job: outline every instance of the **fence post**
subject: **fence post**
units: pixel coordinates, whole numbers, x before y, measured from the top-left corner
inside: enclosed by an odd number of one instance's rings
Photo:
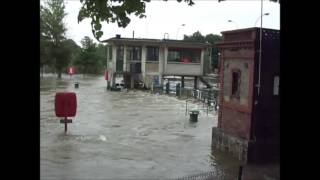
[[[242,180],[242,173],[243,167],[241,165],[239,168],[238,180]]]
[[[185,115],[187,115],[187,101],[189,100],[186,100],[186,108]]]

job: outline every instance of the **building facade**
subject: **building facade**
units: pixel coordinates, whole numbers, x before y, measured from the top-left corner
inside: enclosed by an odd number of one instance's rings
[[[260,57],[260,28],[248,28],[222,32],[223,36],[223,41],[217,44],[221,54],[220,61],[220,84],[221,90],[219,96],[219,105],[218,128],[213,128],[212,137],[212,145],[213,147],[230,153],[239,159],[248,163],[255,162],[279,161],[280,148],[280,99],[279,95],[280,63],[280,34],[279,30],[267,29],[262,29],[262,43],[261,60]]]
[[[200,43],[163,39],[162,40],[156,39],[121,38],[118,34],[117,37],[105,40],[108,46],[108,57],[107,62],[108,84],[110,86],[114,86],[117,78],[123,78],[124,84],[127,88],[133,88],[138,83],[142,83],[147,88],[151,88],[153,86],[162,85],[164,76],[187,76],[198,77],[203,75],[204,53],[210,49],[210,44],[206,43]]]

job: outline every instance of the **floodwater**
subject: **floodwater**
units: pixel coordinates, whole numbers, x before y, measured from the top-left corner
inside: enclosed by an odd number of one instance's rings
[[[218,152],[211,152],[211,135],[212,127],[217,126],[217,115],[215,110],[207,112],[202,103],[188,102],[189,109],[201,109],[197,124],[189,121],[189,115],[186,115],[186,100],[180,100],[173,96],[155,94],[145,91],[132,91],[112,92],[106,90],[106,82],[102,76],[85,76],[79,75],[71,78],[65,74],[62,80],[56,80],[56,76],[46,74],[41,80],[40,87],[40,134],[40,179],[172,179],[207,172],[213,172],[220,179],[236,179],[238,171],[238,161]],[[77,93],[77,115],[71,118],[73,122],[68,125],[68,132],[64,134],[64,124],[60,124],[60,119],[55,116],[54,109],[54,102],[55,92],[70,91]],[[74,88],[74,81],[79,82],[79,89]]]

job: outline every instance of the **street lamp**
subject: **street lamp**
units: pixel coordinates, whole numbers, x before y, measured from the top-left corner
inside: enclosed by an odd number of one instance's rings
[[[263,15],[259,16],[255,23],[255,27],[254,25],[255,28],[257,23],[260,19],[261,18],[263,17],[261,16],[267,16],[271,13],[264,13]]]
[[[177,30],[176,37],[177,40],[178,38],[178,33],[180,29],[180,27],[185,26],[185,24],[183,24],[179,26]]]
[[[261,16],[260,15],[259,20],[260,18],[261,17],[260,27],[259,44],[259,61],[258,65],[259,63],[258,78],[258,83],[257,87],[258,89],[258,93],[257,91],[258,96],[260,96],[261,80],[261,69],[262,53],[262,37],[263,33],[262,35],[263,19],[263,0],[261,0]],[[264,14],[268,14],[270,13],[266,13]]]
[[[164,33],[164,38],[162,39],[165,39],[166,38],[166,34],[167,35],[167,39],[169,39],[169,33]]]
[[[235,24],[237,29],[238,29],[238,24],[235,22],[231,20],[228,20],[228,22],[231,22]]]

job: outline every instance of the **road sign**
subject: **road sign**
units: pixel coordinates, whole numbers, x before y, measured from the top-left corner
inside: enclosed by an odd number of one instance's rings
[[[73,75],[75,72],[75,68],[73,67],[69,67],[68,70],[68,74]]]
[[[65,125],[65,134],[67,131],[67,125],[68,123],[72,123],[72,119],[67,119],[67,117],[72,117],[76,115],[77,103],[76,94],[73,92],[57,92],[55,96],[55,113],[57,117],[64,117],[64,119],[60,120],[60,123],[64,123]]]
[[[57,92],[55,96],[55,112],[57,117],[73,117],[76,115],[77,103],[76,94],[73,92]]]

